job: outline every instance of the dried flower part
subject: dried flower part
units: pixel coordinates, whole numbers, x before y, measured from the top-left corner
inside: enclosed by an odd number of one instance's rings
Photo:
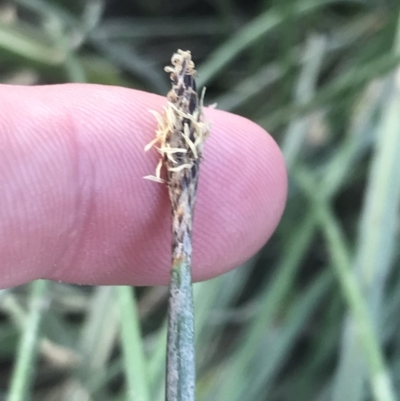
[[[171,59],[172,66],[166,66],[165,71],[169,73],[172,84],[172,88],[167,96],[168,102],[163,115],[153,112],[158,122],[158,126],[155,139],[145,147],[145,151],[155,146],[162,156],[157,167],[155,176],[148,176],[144,178],[167,183],[172,206],[173,224],[173,256],[179,257],[184,247],[183,233],[191,234],[193,209],[196,195],[199,171],[199,163],[202,155],[204,141],[209,134],[209,126],[204,122],[203,107],[204,90],[200,99],[198,96],[194,76],[196,72],[190,51],[178,50]],[[164,165],[166,172],[166,180],[161,179],[161,170]]]
[[[200,100],[196,91],[196,85],[194,77],[196,73],[190,51],[178,50],[171,59],[172,66],[165,67],[165,71],[169,73],[172,84],[172,88],[167,96],[168,102],[163,115],[151,110],[158,122],[158,127],[156,133],[156,138],[145,147],[146,151],[155,146],[162,156],[157,167],[155,176],[146,176],[147,179],[164,182],[161,178],[161,169],[164,164],[167,172],[180,172],[184,170],[189,170],[195,165],[197,160],[201,158],[204,140],[209,135],[209,126],[204,123],[203,108],[203,93]]]

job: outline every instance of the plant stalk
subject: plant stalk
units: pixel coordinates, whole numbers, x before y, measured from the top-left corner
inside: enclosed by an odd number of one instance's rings
[[[155,175],[147,178],[167,184],[171,203],[172,225],[172,262],[169,303],[166,380],[166,401],[195,401],[195,360],[194,337],[194,312],[191,270],[193,217],[199,176],[199,167],[204,141],[209,133],[209,127],[203,120],[203,97],[199,99],[194,78],[196,71],[189,51],[178,50],[171,58],[172,65],[165,68],[166,72],[170,73],[172,88],[168,94],[168,103],[163,116],[155,113],[159,124],[155,139],[144,149],[148,149],[157,143],[157,148],[161,156]],[[161,167],[166,169],[166,180],[161,178]]]

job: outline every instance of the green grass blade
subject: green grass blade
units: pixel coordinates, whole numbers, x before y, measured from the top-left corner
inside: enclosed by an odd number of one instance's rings
[[[371,167],[365,202],[361,217],[359,240],[356,256],[355,270],[368,303],[372,318],[377,328],[381,327],[383,314],[382,305],[384,291],[393,263],[394,251],[397,229],[396,219],[400,202],[400,182],[399,178],[400,164],[400,119],[399,115],[400,105],[400,69],[398,68],[393,75],[385,104],[381,122],[377,128],[377,136],[375,153]],[[357,344],[357,335],[352,318],[348,317],[346,324],[341,356],[335,387],[335,400],[350,399],[356,401],[363,399],[363,385],[365,373],[363,356]],[[400,54],[400,24],[395,53]],[[349,386],[349,377],[351,373],[352,386]]]
[[[337,276],[342,288],[343,294],[356,325],[360,343],[369,371],[369,377],[374,396],[376,401],[395,401],[395,397],[385,361],[369,312],[367,303],[363,295],[354,273],[351,269],[352,264],[348,247],[344,240],[344,236],[338,223],[332,214],[325,199],[321,198],[319,194],[315,192],[316,184],[312,176],[311,172],[298,169],[296,175],[298,181],[306,193],[313,202],[314,208],[318,216],[324,234],[329,247]]]
[[[279,109],[270,115],[257,121],[260,125],[268,127],[270,130],[275,129],[279,126],[287,122],[292,118],[301,116],[307,114],[324,106],[334,105],[334,100],[340,96],[344,96],[346,91],[353,90],[358,87],[365,84],[373,79],[389,72],[400,64],[400,55],[396,54],[387,54],[375,59],[369,63],[356,66],[349,71],[341,75],[320,89],[310,101],[305,104],[290,104]]]
[[[117,307],[113,300],[114,293],[112,287],[96,287],[91,298],[88,312],[85,318],[85,322],[82,326],[78,343],[78,349],[81,356],[80,363],[77,367],[75,380],[71,384],[65,391],[63,401],[80,401],[84,393],[88,398],[93,386],[92,383],[98,381],[97,377],[104,377],[108,361],[114,348],[117,335],[117,325],[118,321],[117,312]]]
[[[245,377],[248,369],[257,351],[254,344],[259,344],[265,336],[266,331],[270,328],[275,314],[281,303],[287,295],[295,279],[296,272],[299,267],[303,256],[313,236],[315,225],[313,219],[307,216],[292,235],[287,247],[287,251],[278,267],[272,280],[265,284],[265,288],[259,301],[259,312],[254,317],[252,322],[246,330],[238,346],[224,366],[224,373],[217,384],[219,388],[218,397],[219,401],[231,401],[243,392],[243,383],[235,378],[240,377]]]
[[[198,85],[201,87],[210,81],[242,51],[269,33],[273,29],[280,25],[285,21],[285,16],[276,10],[267,10],[244,27],[235,35],[224,43],[211,54],[206,62],[199,67],[199,72]],[[295,2],[293,5],[292,15],[299,15],[312,11],[330,3],[335,3],[335,0],[321,0],[319,1],[309,1]]]
[[[322,63],[326,48],[326,39],[322,36],[313,36],[308,39],[304,52],[302,69],[299,76],[294,95],[295,100],[300,104],[304,104],[308,102],[313,98],[319,76]],[[282,150],[289,170],[300,153],[306,134],[309,130],[310,120],[304,117],[292,121],[290,123],[282,145]]]
[[[121,286],[119,287],[114,287],[115,295],[119,310],[121,333],[122,349],[125,367],[126,383],[128,391],[127,401],[150,401],[150,393],[148,385],[147,370],[143,344],[140,329],[140,321],[137,310],[136,302],[132,288],[127,286]]]
[[[34,370],[40,336],[40,328],[44,313],[48,307],[49,301],[48,296],[49,282],[43,280],[39,280],[31,283],[30,302],[30,309],[29,314],[24,324],[24,328],[17,355],[16,364],[14,368],[9,391],[7,401],[27,401],[30,397],[30,390],[35,369]]]
[[[196,308],[195,322],[196,332],[196,348],[200,350],[204,350],[211,346],[211,350],[207,353],[200,353],[197,358],[199,364],[203,360],[209,359],[212,354],[212,346],[216,344],[221,334],[220,328],[225,323],[223,319],[226,313],[226,308],[234,304],[235,300],[241,295],[243,285],[246,283],[246,277],[249,271],[255,263],[255,257],[242,266],[224,275],[205,282],[194,284],[194,296]],[[211,317],[214,312],[222,315],[217,324]]]
[[[15,26],[9,26],[0,22],[0,49],[1,49],[28,60],[49,66],[55,66],[60,65],[63,60],[64,56],[63,52],[59,49],[51,45],[50,42],[45,40],[46,38],[37,31],[26,26],[25,27]]]
[[[322,188],[321,190],[327,197],[331,198],[345,185],[347,180],[353,177],[348,173],[354,170],[355,166],[371,147],[376,131],[376,114],[382,102],[383,94],[383,84],[382,80],[375,80],[370,83],[361,95],[357,102],[356,107],[352,115],[352,121],[340,148],[336,149],[333,156],[325,165],[321,184]]]
[[[312,283],[296,301],[290,309],[284,322],[279,329],[275,328],[276,334],[273,341],[267,346],[259,346],[259,355],[255,358],[251,383],[245,393],[249,398],[258,399],[264,394],[268,392],[264,389],[270,389],[276,379],[278,374],[295,343],[296,338],[305,326],[313,311],[320,305],[321,299],[327,292],[332,282],[332,275],[330,271],[323,271]],[[246,396],[243,394],[242,399]]]

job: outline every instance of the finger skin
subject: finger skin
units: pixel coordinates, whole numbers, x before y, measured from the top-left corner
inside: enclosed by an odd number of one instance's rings
[[[155,137],[156,120],[149,110],[161,111],[167,100],[163,97],[129,89],[92,85],[69,84],[37,87],[0,86],[0,287],[5,288],[39,278],[44,278],[82,284],[98,284],[163,285],[169,282],[170,250],[170,215],[168,195],[164,185],[145,180],[143,176],[154,173],[159,156],[154,149],[145,154],[143,147]],[[212,125],[210,138],[206,141],[200,177],[194,224],[194,238],[193,275],[195,280],[203,280],[223,273],[242,263],[252,255],[268,240],[280,219],[286,199],[287,181],[283,158],[273,139],[259,126],[241,117],[208,108],[205,114]]]

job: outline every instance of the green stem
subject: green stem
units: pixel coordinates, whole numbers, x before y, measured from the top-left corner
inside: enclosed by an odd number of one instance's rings
[[[184,257],[179,259],[174,258],[171,273],[168,325],[167,358],[166,401],[195,401],[195,360],[194,337],[194,324],[193,291],[191,281],[191,266],[185,252]]]

